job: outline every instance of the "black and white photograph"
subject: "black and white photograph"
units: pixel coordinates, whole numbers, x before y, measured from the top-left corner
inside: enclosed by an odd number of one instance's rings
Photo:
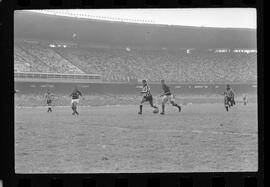
[[[178,8],[170,9],[62,9],[20,10],[14,11],[14,131],[15,174],[76,173],[186,173],[209,172],[258,172],[258,148],[257,55],[257,13],[255,8]]]

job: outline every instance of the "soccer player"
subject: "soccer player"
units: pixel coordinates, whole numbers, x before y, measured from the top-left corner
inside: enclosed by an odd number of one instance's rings
[[[229,106],[230,108],[229,97],[226,91],[224,93],[224,105],[227,112],[228,112]]]
[[[160,114],[164,115],[165,113],[165,105],[167,101],[171,101],[170,102],[172,105],[173,106],[177,107],[180,113],[181,111],[181,106],[175,103],[174,96],[171,94],[169,86],[165,84],[165,80],[161,80],[161,81],[162,88],[164,92],[161,96],[162,98],[162,112]]]
[[[150,90],[149,86],[147,84],[146,80],[142,80],[142,92],[141,90],[142,97],[140,105],[140,112],[139,110],[138,114],[142,114],[143,103],[149,101],[151,107],[156,108],[154,109],[158,109],[158,107],[154,105],[153,104],[153,98],[151,93]]]
[[[244,93],[243,95],[243,104],[246,105],[247,105],[247,101],[248,101],[247,97]]]
[[[227,84],[226,93],[226,94],[228,97],[230,105],[229,107],[235,105],[235,99],[234,101],[235,94],[233,90],[232,89],[229,84]]]
[[[224,103],[226,110],[227,112],[228,110],[228,108],[234,105],[235,105],[235,102],[234,98],[235,94],[231,88],[229,84],[227,84],[226,89],[226,91],[224,93],[225,97],[224,98]]]
[[[45,98],[48,108],[47,112],[52,112],[52,107],[53,95],[48,89],[47,92],[45,94]]]
[[[79,115],[79,113],[77,111],[77,106],[79,102],[80,98],[81,96],[82,98],[82,93],[79,91],[77,87],[75,87],[75,88],[71,94],[70,95],[72,99],[71,102],[71,107],[73,111],[72,115]]]

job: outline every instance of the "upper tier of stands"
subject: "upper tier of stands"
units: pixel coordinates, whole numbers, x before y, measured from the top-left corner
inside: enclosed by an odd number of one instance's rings
[[[245,54],[247,53],[221,53],[193,51],[191,54],[187,54],[185,50],[180,51],[158,50],[146,50],[132,49],[128,51],[124,49],[108,48],[79,47],[55,48],[47,47],[38,44],[20,43],[15,43],[14,59],[15,61],[14,67],[16,72],[41,72],[64,73],[88,73],[101,74],[104,81],[127,81],[130,79],[146,79],[152,81],[158,81],[162,79],[173,82],[234,82],[232,81],[240,82],[257,81],[257,58],[255,53]]]

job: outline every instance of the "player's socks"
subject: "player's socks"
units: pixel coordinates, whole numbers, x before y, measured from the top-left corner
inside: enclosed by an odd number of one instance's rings
[[[142,107],[144,106],[140,105],[139,107],[140,111],[139,110],[138,114],[142,114]]]
[[[174,106],[178,108],[179,112],[181,112],[181,106],[177,105],[179,104],[174,104]]]
[[[165,113],[164,114],[165,109],[165,105],[163,103],[162,106],[162,112],[160,114],[164,115]]]
[[[179,108],[180,106],[177,104],[173,102],[172,101],[172,105]]]

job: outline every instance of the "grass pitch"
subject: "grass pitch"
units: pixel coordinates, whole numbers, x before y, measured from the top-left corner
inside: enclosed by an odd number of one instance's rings
[[[258,163],[258,139],[257,104],[251,102],[246,106],[239,103],[227,113],[222,103],[213,104],[193,104],[185,106],[180,114],[176,108],[166,104],[166,115],[154,114],[148,104],[144,105],[142,115],[138,115],[139,105],[133,105],[78,107],[79,116],[73,116],[70,107],[54,107],[52,113],[47,113],[45,107],[29,107],[15,108],[15,173],[99,173],[172,172],[191,172],[256,171]]]

